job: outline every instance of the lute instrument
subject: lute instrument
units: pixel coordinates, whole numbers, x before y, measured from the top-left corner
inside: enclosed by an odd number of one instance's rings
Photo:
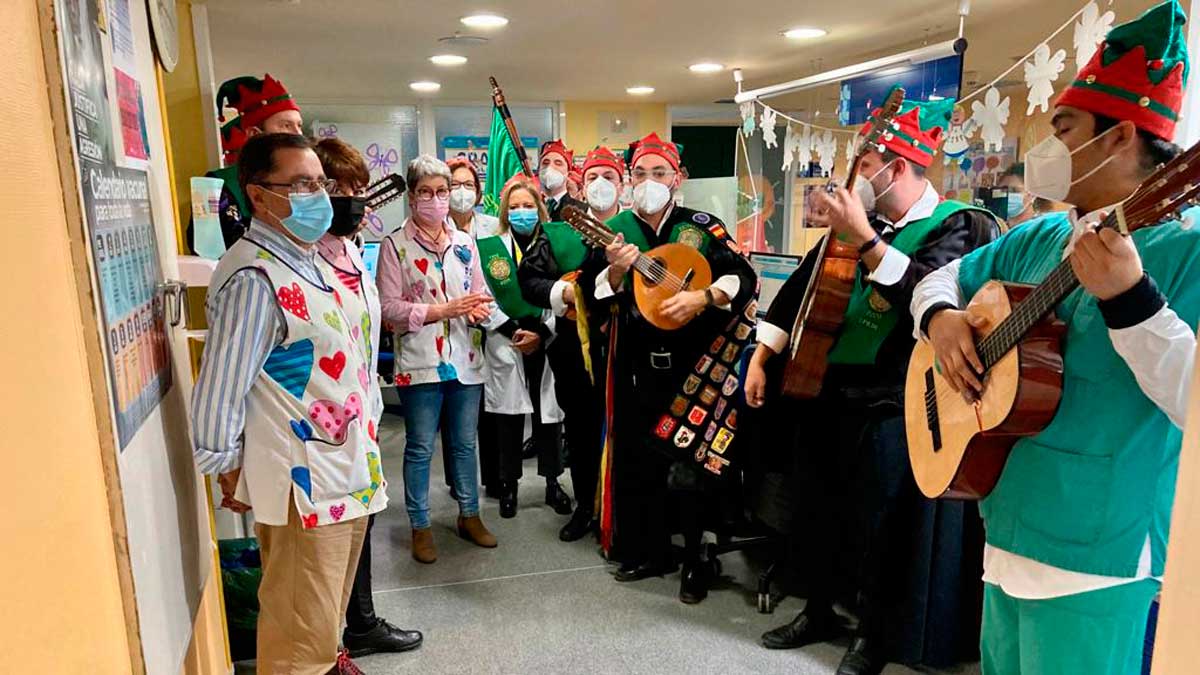
[[[984,388],[976,401],[970,402],[953,390],[940,373],[932,346],[924,340],[917,343],[908,366],[905,396],[905,414],[908,449],[914,477],[922,493],[931,498],[982,499],[996,486],[1013,445],[1021,438],[1037,434],[1052,421],[1062,396],[1063,378],[1062,340],[1067,326],[1054,315],[1055,307],[1080,285],[1067,257],[1039,284],[1035,286],[989,281],[975,294],[965,311],[986,319],[986,328],[977,331],[975,348],[984,368],[981,378]],[[1099,224],[1099,228],[1114,228],[1124,234],[1165,221],[1192,204],[1200,193],[1200,184],[1192,184],[1200,174],[1200,143],[1159,169]]]
[[[638,309],[650,324],[663,330],[676,330],[685,324],[665,315],[660,308],[664,301],[682,291],[706,289],[712,282],[711,269],[706,259],[696,248],[680,243],[668,243],[639,254],[631,268],[634,272],[634,297]],[[604,248],[614,242],[618,235],[604,223],[574,205],[563,207],[562,217],[591,246]]]
[[[825,236],[823,246],[809,279],[791,335],[789,358],[784,368],[781,389],[785,396],[800,399],[814,399],[820,392],[828,365],[827,357],[839,334],[853,290],[860,256],[856,247],[841,241],[832,231]],[[874,118],[852,161],[845,188],[852,191],[860,170],[862,159],[872,150],[884,151],[880,140],[893,132],[894,119],[902,104],[905,90],[895,86]]]

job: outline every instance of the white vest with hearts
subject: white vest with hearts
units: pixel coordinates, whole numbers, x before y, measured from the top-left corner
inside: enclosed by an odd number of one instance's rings
[[[360,300],[346,298],[347,291],[336,286],[317,287],[266,250],[243,238],[224,255],[236,257],[230,271],[254,266],[268,276],[287,327],[283,342],[273,350],[248,394],[240,493],[245,493],[258,522],[269,525],[287,525],[289,497],[293,501],[306,528],[347,521],[384,510],[387,500],[377,441],[377,429],[371,413],[368,351],[360,342],[371,338],[362,331]],[[323,280],[336,283],[335,271],[319,256],[314,257]]]

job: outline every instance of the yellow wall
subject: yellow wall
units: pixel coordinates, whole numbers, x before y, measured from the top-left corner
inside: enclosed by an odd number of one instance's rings
[[[565,112],[564,140],[567,145],[575,150],[577,157],[602,143],[614,149],[627,147],[630,142],[638,139],[653,131],[665,138],[669,138],[669,133],[666,104],[659,103],[603,102],[568,101],[563,103],[561,111]],[[601,134],[600,121],[603,113],[613,113],[631,120],[636,114],[637,124],[631,126],[624,135],[612,135],[606,130]]]
[[[176,4],[178,13],[179,37],[179,61],[173,73],[163,73],[163,92],[166,98],[171,133],[170,142],[173,158],[176,193],[178,197],[179,221],[185,227],[189,221],[191,205],[190,177],[201,176],[213,167],[208,165],[205,142],[205,133],[203,113],[205,105],[215,105],[210,101],[201,100],[194,41],[192,30],[191,3],[187,0],[178,0]],[[181,242],[179,252],[185,253],[185,243]]]
[[[0,145],[9,157],[22,157],[19,170],[9,170],[0,185],[0,212],[4,212],[6,243],[0,250],[0,265],[10,284],[0,296],[0,316],[10,317],[8,330],[0,330],[0,372],[6,385],[0,397],[0,424],[8,431],[3,442],[5,461],[4,499],[9,511],[0,521],[0,537],[6,553],[0,557],[3,615],[0,619],[0,661],[8,670],[23,662],[34,663],[40,673],[130,673],[131,665],[91,387],[84,335],[53,136],[36,3],[32,0],[0,2],[0,23],[4,32],[0,53],[7,92],[0,100]]]

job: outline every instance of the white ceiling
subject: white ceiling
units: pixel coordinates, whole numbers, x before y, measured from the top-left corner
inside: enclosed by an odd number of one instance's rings
[[[284,82],[301,103],[404,103],[426,98],[443,101],[486,101],[489,95],[487,76],[495,75],[511,101],[597,100],[642,100],[695,105],[730,98],[735,90],[730,71],[701,77],[688,72],[687,65],[705,59],[744,69],[747,88],[767,85],[956,35],[958,0],[487,0],[480,2],[389,0],[207,0],[216,79],[269,72]],[[1083,0],[972,0],[965,33],[969,41],[964,80],[985,82],[1021,57],[1083,5]],[[836,92],[799,94],[772,102],[781,107],[835,110]],[[490,31],[466,29],[458,18],[479,11],[493,11],[511,19],[508,27]],[[781,37],[780,30],[799,25],[823,27],[830,33],[823,39],[795,42]],[[488,45],[447,49],[437,39],[458,32],[489,37]],[[1115,0],[1118,22],[1132,18],[1157,0]],[[428,56],[449,52],[469,57],[468,65],[445,69],[429,63]],[[421,96],[409,90],[409,81],[431,79],[443,84],[439,94]],[[627,85],[652,85],[657,91],[646,98],[625,94]],[[1054,43],[1073,54],[1069,29]]]

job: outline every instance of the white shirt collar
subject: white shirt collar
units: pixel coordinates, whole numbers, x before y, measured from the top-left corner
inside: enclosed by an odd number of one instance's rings
[[[911,222],[930,217],[941,201],[939,194],[932,184],[926,178],[924,192],[902,218],[891,224],[884,215],[878,215],[879,220],[887,223],[892,230],[900,230]]]

